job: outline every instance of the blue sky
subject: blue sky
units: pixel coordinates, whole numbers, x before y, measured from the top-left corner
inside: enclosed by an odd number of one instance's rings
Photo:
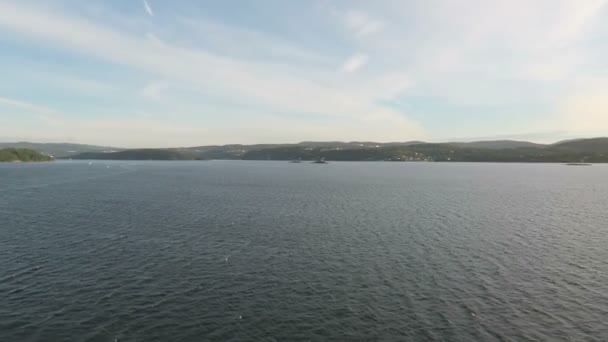
[[[232,143],[271,143],[315,140],[434,141],[511,138],[547,142],[573,137],[608,136],[608,0],[532,0],[318,1],[233,0],[219,1],[103,0],[0,0],[0,140],[65,141],[131,147],[156,146],[183,146]]]

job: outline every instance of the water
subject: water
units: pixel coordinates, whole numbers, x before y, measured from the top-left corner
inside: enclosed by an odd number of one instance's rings
[[[343,163],[320,165],[273,162],[98,162],[0,165],[0,341],[372,341],[608,341],[608,166],[580,167],[538,164]]]

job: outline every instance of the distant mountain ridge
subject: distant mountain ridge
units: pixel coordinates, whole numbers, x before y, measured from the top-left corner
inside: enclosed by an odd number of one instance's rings
[[[123,148],[118,148],[83,144],[67,143],[44,143],[22,142],[0,142],[0,148],[20,148],[29,149],[50,155],[57,158],[61,158],[86,152],[112,152],[126,150]]]
[[[519,162],[608,162],[608,138],[592,138],[558,142],[553,144],[540,144],[523,141],[507,140],[465,142],[431,143],[417,141],[381,143],[373,142],[341,142],[337,141],[327,142],[317,142],[309,141],[293,144],[258,144],[250,145],[236,144],[154,149],[127,149],[90,145],[68,144],[0,143],[0,147],[13,145],[28,146],[33,149],[53,155],[50,150],[58,151],[54,155],[61,158],[86,159],[155,160],[231,159],[236,160],[287,160],[294,159],[311,160],[322,158],[327,160],[412,161],[460,161]]]
[[[600,138],[582,139],[570,140],[556,143],[551,145],[551,146],[563,149],[580,152],[606,153],[608,153],[608,137],[602,137]]]
[[[116,152],[102,153],[104,152],[86,152],[69,157],[72,159],[79,159],[92,160],[96,159],[115,160],[194,160],[198,158],[194,154],[190,153],[166,149],[135,149],[131,150],[128,150]]]
[[[523,141],[507,140],[498,140],[494,141],[483,141],[467,142],[463,142],[447,143],[449,144],[458,146],[463,147],[475,148],[498,149],[507,149],[522,148],[531,147],[535,148],[546,147],[547,145]]]

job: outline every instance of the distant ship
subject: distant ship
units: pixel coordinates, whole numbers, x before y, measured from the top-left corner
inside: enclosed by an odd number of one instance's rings
[[[325,158],[319,158],[321,159],[317,159],[317,160],[312,162],[312,163],[317,164],[327,164],[327,161],[326,163]]]

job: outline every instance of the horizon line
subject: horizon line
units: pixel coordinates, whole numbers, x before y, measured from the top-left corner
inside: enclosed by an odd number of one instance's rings
[[[285,142],[279,143],[271,143],[267,142],[255,143],[240,143],[212,144],[183,146],[161,147],[123,147],[115,145],[99,144],[62,141],[60,142],[43,142],[30,140],[6,141],[0,139],[0,144],[50,144],[59,145],[63,144],[80,145],[124,149],[173,149],[218,146],[218,147],[236,145],[246,146],[259,145],[300,145],[308,143],[342,143],[346,144],[353,143],[372,143],[385,145],[390,144],[409,144],[413,143],[428,144],[472,143],[487,142],[498,142],[503,141],[528,143],[540,145],[552,145],[564,142],[576,140],[608,139],[608,136],[593,136],[574,138],[563,139],[547,143],[543,142],[537,142],[529,140],[512,138],[483,139],[469,138],[443,140],[439,141],[408,140],[400,141],[392,141],[384,142],[368,140],[305,140],[289,143]]]

